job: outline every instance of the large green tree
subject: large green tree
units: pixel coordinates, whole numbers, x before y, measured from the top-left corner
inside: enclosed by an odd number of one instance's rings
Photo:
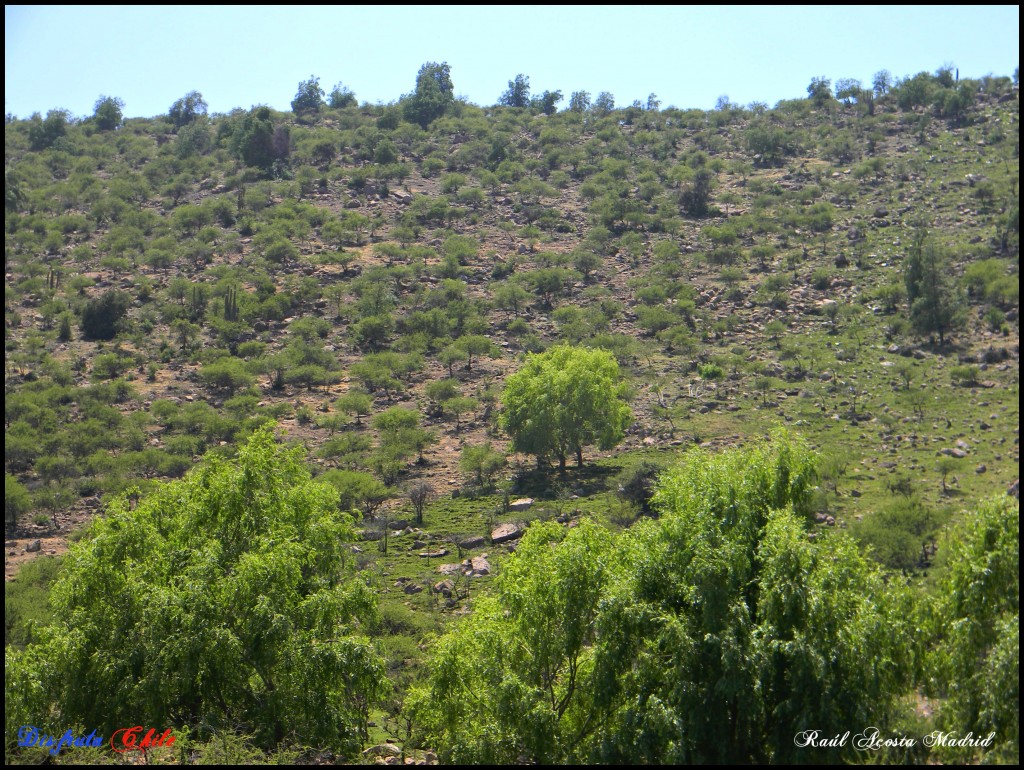
[[[236,460],[209,457],[183,480],[166,484],[134,505],[128,495],[111,503],[106,516],[96,519],[87,536],[71,548],[51,596],[57,622],[45,632],[42,643],[6,655],[6,721],[9,740],[21,723],[62,730],[68,725],[89,725],[103,734],[133,724],[187,726],[200,732],[245,729],[264,747],[276,746],[289,732],[311,744],[353,751],[365,737],[369,709],[388,688],[383,663],[367,633],[375,617],[375,598],[365,583],[350,574],[346,542],[353,537],[353,519],[338,509],[338,494],[331,485],[312,480],[299,451],[278,447],[269,428],[262,428],[241,448]]]
[[[979,739],[995,733],[988,760],[1015,764],[1019,758],[1019,502],[1008,496],[982,503],[979,510],[952,531],[945,544],[950,567],[943,581],[933,618],[937,644],[931,658],[930,670],[935,694],[944,699],[940,715],[943,727],[961,738],[971,732]],[[975,748],[952,750],[946,759],[967,762],[976,761]]]
[[[290,151],[290,133],[287,126],[275,126],[271,110],[265,106],[257,106],[241,118],[240,125],[236,126],[231,136],[230,143],[233,150],[248,165],[270,170],[275,162],[285,159]]]
[[[454,102],[454,88],[450,73],[450,66],[446,63],[427,62],[418,71],[415,92],[404,99],[403,110],[405,119],[426,128],[429,124],[444,114]]]
[[[815,744],[858,725],[886,728],[897,698],[909,688],[913,651],[908,595],[898,581],[887,580],[844,534],[810,539],[807,516],[815,478],[814,459],[804,443],[781,432],[760,447],[713,456],[696,449],[662,477],[654,503],[662,518],[644,521],[617,538],[589,521],[568,532],[553,523],[531,526],[497,582],[494,596],[476,603],[474,613],[438,640],[427,684],[410,700],[413,715],[450,762],[643,764],[666,763],[836,762],[856,758],[850,740],[843,749]]]
[[[530,90],[529,77],[519,73],[514,80],[508,82],[508,89],[498,98],[498,104],[511,107],[523,108],[530,106]]]
[[[553,522],[532,525],[496,582],[494,595],[475,600],[473,616],[443,636],[433,650],[431,674],[424,687],[413,692],[408,704],[411,716],[427,730],[429,740],[439,748],[444,762],[497,764],[580,762],[588,758],[581,738],[589,736],[598,725],[592,705],[597,694],[592,690],[594,625],[603,593],[615,569],[616,557],[611,533],[586,520],[570,531]]]
[[[207,113],[208,106],[201,93],[197,91],[191,91],[183,97],[175,101],[169,109],[168,116],[176,128],[188,125]]]
[[[938,335],[940,344],[944,346],[947,334],[962,327],[967,319],[962,298],[950,276],[949,256],[925,233],[917,232],[914,236],[904,267],[904,279],[910,306],[910,320],[915,331],[922,335]]]
[[[120,127],[123,122],[123,109],[126,103],[120,98],[101,95],[97,100],[94,107],[94,118],[97,128],[101,131],[110,131]]]
[[[67,129],[72,120],[70,112],[64,109],[49,110],[45,119],[41,118],[38,113],[33,114],[29,122],[28,135],[29,145],[32,150],[42,150],[53,146],[56,141],[66,135]]]
[[[308,80],[300,82],[295,97],[291,103],[292,110],[297,116],[312,113],[319,113],[324,105],[324,92],[319,83],[319,78],[312,75]]]
[[[614,356],[607,351],[562,345],[540,354],[529,354],[523,368],[508,378],[503,395],[502,427],[512,436],[514,450],[536,455],[539,463],[551,456],[558,459],[560,468],[564,470],[568,454],[575,453],[578,465],[583,466],[583,447],[596,443],[603,449],[609,449],[621,441],[632,414],[624,399],[625,388]]]

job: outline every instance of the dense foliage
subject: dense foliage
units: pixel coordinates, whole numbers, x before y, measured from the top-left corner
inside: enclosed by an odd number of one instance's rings
[[[51,596],[57,621],[44,632],[40,641],[20,651],[6,650],[6,736],[10,742],[24,723],[55,729],[61,724],[87,724],[107,733],[136,722],[190,726],[199,732],[251,730],[261,745],[271,747],[292,733],[311,743],[353,751],[365,736],[369,709],[388,689],[382,662],[369,635],[377,601],[366,583],[348,573],[351,561],[345,543],[352,538],[352,517],[339,511],[333,487],[312,480],[296,452],[277,447],[269,430],[255,432],[234,462],[210,458],[181,481],[168,484],[135,504],[128,496],[118,499],[65,559]]]
[[[513,763],[517,762],[716,763],[835,761],[856,756],[852,749],[797,747],[795,735],[814,728],[831,737],[854,725],[886,725],[912,677],[915,657],[907,591],[898,583],[888,583],[846,536],[811,539],[804,516],[814,479],[814,461],[802,443],[780,433],[765,447],[712,457],[695,449],[663,477],[654,503],[662,518],[639,525],[618,538],[589,522],[569,531],[552,524],[533,526],[496,584],[496,593],[436,644],[429,686],[415,697],[415,707],[427,727],[429,740],[452,762]]]
[[[557,346],[541,354],[530,355],[521,369],[508,378],[503,396],[504,409],[501,426],[511,435],[515,450],[537,455],[539,462],[550,455],[558,458],[560,468],[565,469],[567,454],[575,454],[579,465],[583,465],[583,447],[596,442],[601,449],[610,449],[620,441],[631,418],[631,412],[622,397],[624,390],[615,358],[606,351]]]
[[[989,500],[974,514],[956,528],[949,536],[949,566],[934,613],[935,632],[939,640],[932,662],[932,672],[937,694],[947,697],[942,715],[944,728],[961,735],[970,730],[982,738],[994,732],[993,757],[1002,762],[1017,763],[1019,755],[1019,506],[1009,498]],[[970,760],[974,751],[953,750],[950,757],[959,761]]]
[[[476,106],[456,96],[457,70],[427,61],[392,104],[361,103],[340,81],[326,95],[316,74],[299,83],[291,113],[260,105],[212,115],[200,91],[190,90],[163,115],[137,119],[117,96],[100,96],[88,117],[57,109],[5,122],[5,502],[8,555],[7,748],[22,722],[52,731],[152,720],[183,730],[177,762],[324,761],[353,758],[363,745],[460,761],[551,762],[1015,761],[1019,752],[1017,504],[986,498],[1019,474],[1019,101],[1016,77],[958,78],[949,66],[899,79],[883,69],[868,84],[818,74],[800,99],[738,105],[724,95],[707,111],[577,90],[530,92],[530,76],[518,73],[494,106]],[[850,754],[849,747],[795,746],[797,731],[831,736],[873,724],[891,735],[994,733],[993,745]],[[781,422],[805,438],[764,439]],[[280,450],[269,430],[302,449]]]

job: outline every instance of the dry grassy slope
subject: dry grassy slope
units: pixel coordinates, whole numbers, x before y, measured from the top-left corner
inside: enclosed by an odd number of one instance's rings
[[[957,424],[939,413],[908,423],[889,364],[899,359],[886,351],[882,317],[867,310],[854,322],[860,354],[855,362],[836,362],[836,344],[849,344],[849,329],[832,337],[820,304],[827,299],[857,307],[876,286],[897,277],[910,218],[925,213],[938,236],[953,246],[988,241],[992,232],[982,224],[965,173],[1017,175],[1017,168],[993,169],[987,147],[976,144],[979,128],[954,129],[934,120],[922,142],[909,126],[895,121],[877,144],[875,154],[886,162],[881,177],[856,180],[856,193],[846,202],[833,192],[857,163],[838,166],[816,156],[787,158],[783,167],[719,172],[715,200],[730,192],[737,202],[721,207],[734,217],[751,210],[756,195],[750,190],[775,184],[789,192],[817,184],[838,211],[825,254],[819,237],[799,233],[780,248],[767,272],[748,261],[732,298],[719,278],[720,269],[697,257],[709,248],[705,230],[731,218],[684,219],[675,240],[687,255],[685,279],[696,289],[700,331],[708,336],[696,356],[672,356],[637,328],[632,282],[652,275],[654,236],[637,260],[620,253],[607,258],[590,283],[578,282],[558,304],[591,305],[593,287],[604,287],[625,309],[609,330],[643,339],[650,348],[632,361],[635,427],[613,455],[644,447],[737,443],[759,435],[773,422],[795,425],[826,451],[842,445],[853,455],[851,484],[862,496],[841,495],[832,503],[841,517],[863,516],[879,499],[888,469],[878,467],[895,451],[897,461],[922,479],[922,488],[936,502],[934,474],[928,458],[995,410],[999,422],[989,434],[995,443],[982,454],[990,464],[982,483],[971,469],[960,475],[965,504],[1017,475],[1018,323],[1007,338],[987,331],[973,305],[967,329],[947,351],[924,350],[920,376],[941,403],[958,402]],[[509,184],[488,193],[473,222],[457,219],[448,229],[480,241],[479,258],[466,266],[469,297],[489,301],[493,260],[518,259],[519,272],[539,266],[521,237],[498,228],[503,223],[526,224]],[[424,420],[440,437],[421,465],[409,464],[403,480],[426,478],[443,494],[461,485],[457,464],[460,448],[490,440],[504,448],[505,439],[489,435],[479,409],[457,432],[449,418]],[[206,400],[219,409],[223,400],[198,384],[198,365],[175,361],[159,370],[151,383],[138,373],[134,381],[142,403],[122,405],[124,411],[147,408],[154,399]],[[515,338],[506,333],[507,313],[494,309],[489,312],[490,335],[503,354],[457,374],[465,394],[474,396],[515,369],[521,352]],[[807,380],[786,382],[780,378],[763,398],[753,388],[758,372],[782,374],[781,348],[765,338],[764,325],[776,317],[787,324],[786,342],[808,351],[813,370]],[[570,252],[591,228],[578,181],[571,181],[558,195],[543,202],[559,211],[576,232],[546,234],[536,251]],[[204,270],[184,262],[166,270],[140,265],[133,275],[119,275],[93,264],[84,272],[98,282],[88,293],[97,295],[113,286],[133,291],[142,279],[151,281],[156,295],[177,275],[201,282]],[[60,552],[66,533],[95,512],[96,499],[80,502],[58,516],[60,532],[25,522],[19,538],[7,547],[7,576],[22,558],[24,543],[45,534],[43,552]],[[1013,360],[983,373],[996,390],[951,391],[948,367],[992,345],[1009,349]],[[352,275],[335,265],[315,263],[328,249],[314,237],[300,242],[301,260],[279,267],[274,276],[281,291],[292,277],[314,276],[323,291]],[[256,383],[264,403],[323,409],[349,388],[348,378],[325,389],[272,391],[265,375]],[[784,257],[791,252],[801,253],[786,309],[773,308],[753,295],[768,274],[790,271]],[[429,356],[424,371],[412,377],[409,391],[391,399],[375,399],[375,411],[394,405],[423,406],[425,384],[446,374],[443,366]],[[335,323],[325,342],[345,371],[360,358],[347,338],[347,323]],[[328,432],[287,416],[279,422],[282,434],[305,443],[313,454]],[[288,321],[303,315],[333,317],[327,300],[307,304],[283,322],[268,324],[269,353],[280,346]],[[731,358],[734,370],[716,387],[701,382],[690,361]],[[342,182],[333,182],[327,192],[315,193],[308,200],[335,213],[345,210],[353,196]],[[362,195],[358,211],[394,222],[407,203]],[[97,355],[99,344],[77,340],[53,346],[53,356],[68,363]],[[31,297],[21,299],[21,326],[9,330],[9,344],[19,345],[39,324]],[[549,313],[533,307],[522,316],[547,344],[558,338]],[[209,178],[185,202],[198,203],[220,196],[234,202],[237,193],[218,189],[219,179]],[[402,185],[406,191],[431,196],[440,194],[439,181],[414,172]],[[362,271],[382,261],[369,245],[349,250]],[[977,109],[988,119],[1015,120],[1017,112],[985,101]],[[213,262],[247,263],[253,245],[244,238],[241,254],[216,254]],[[848,419],[850,387],[859,391],[864,422]],[[835,274],[826,288],[813,288],[809,276],[825,265]],[[517,137],[526,157],[541,157],[532,131]],[[742,122],[717,130],[731,149],[746,126]],[[748,153],[732,149],[709,156],[723,161],[750,160]],[[861,258],[863,267],[834,268],[836,254]],[[674,431],[654,410],[658,404],[676,410]],[[418,243],[439,246],[441,234],[425,227]],[[676,149],[679,157],[696,146],[691,132]],[[153,424],[147,433],[152,446],[160,446],[161,431]],[[857,125],[854,117],[839,116],[832,129]],[[878,417],[893,411],[897,427],[880,425]],[[157,327],[151,338],[174,337],[168,327]],[[732,329],[711,332],[714,322],[729,320]],[[106,233],[98,229],[86,243],[95,245]],[[1011,394],[993,406],[991,392]],[[854,243],[847,238],[852,227],[864,237]],[[164,217],[158,200],[145,205]],[[778,234],[756,237],[780,245]],[[813,115],[808,123],[828,122]],[[386,226],[377,241],[388,239]],[[438,283],[426,273],[423,282]]]

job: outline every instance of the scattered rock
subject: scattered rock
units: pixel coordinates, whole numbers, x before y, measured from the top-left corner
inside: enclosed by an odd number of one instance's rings
[[[462,565],[458,563],[452,564],[443,564],[438,567],[437,570],[440,574],[450,575],[459,574],[462,569]]]
[[[956,448],[947,448],[940,449],[939,454],[949,456],[957,459],[961,459],[967,456],[967,452],[962,449]]]
[[[983,463],[978,465],[975,469],[975,474],[982,474],[987,472],[987,466]]]
[[[458,543],[459,547],[463,549],[470,550],[482,547],[485,545],[485,538],[482,536],[473,536],[475,537],[470,537],[463,540]]]
[[[488,561],[485,556],[478,556],[471,559],[471,565],[470,576],[485,576],[490,574],[490,566]]]
[[[521,498],[513,501],[509,504],[509,510],[515,512],[527,511],[534,503],[534,499],[530,498]]]
[[[423,588],[422,586],[416,583],[410,583],[406,584],[403,590],[405,594],[410,595],[416,594],[422,592]]]
[[[401,748],[393,744],[387,743],[372,746],[363,751],[363,755],[367,757],[399,757],[402,753]]]
[[[417,554],[422,558],[439,558],[448,555],[449,551],[444,548],[433,551],[424,551]]]
[[[25,547],[25,552],[28,553],[39,552],[41,549],[41,539],[36,539],[28,543]]]
[[[518,525],[511,523],[506,523],[500,525],[493,530],[491,534],[491,541],[495,544],[499,544],[520,538],[522,534],[522,530]]]
[[[433,586],[433,590],[435,593],[439,593],[446,598],[451,598],[454,587],[453,581],[449,579],[444,579],[446,580],[440,581]]]
[[[1011,484],[1007,490],[1007,494],[1015,498],[1019,499],[1019,478]]]

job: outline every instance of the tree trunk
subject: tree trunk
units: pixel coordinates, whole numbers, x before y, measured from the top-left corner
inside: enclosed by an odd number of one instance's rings
[[[576,455],[577,463],[578,467],[583,468],[583,456],[582,447],[576,447]]]

